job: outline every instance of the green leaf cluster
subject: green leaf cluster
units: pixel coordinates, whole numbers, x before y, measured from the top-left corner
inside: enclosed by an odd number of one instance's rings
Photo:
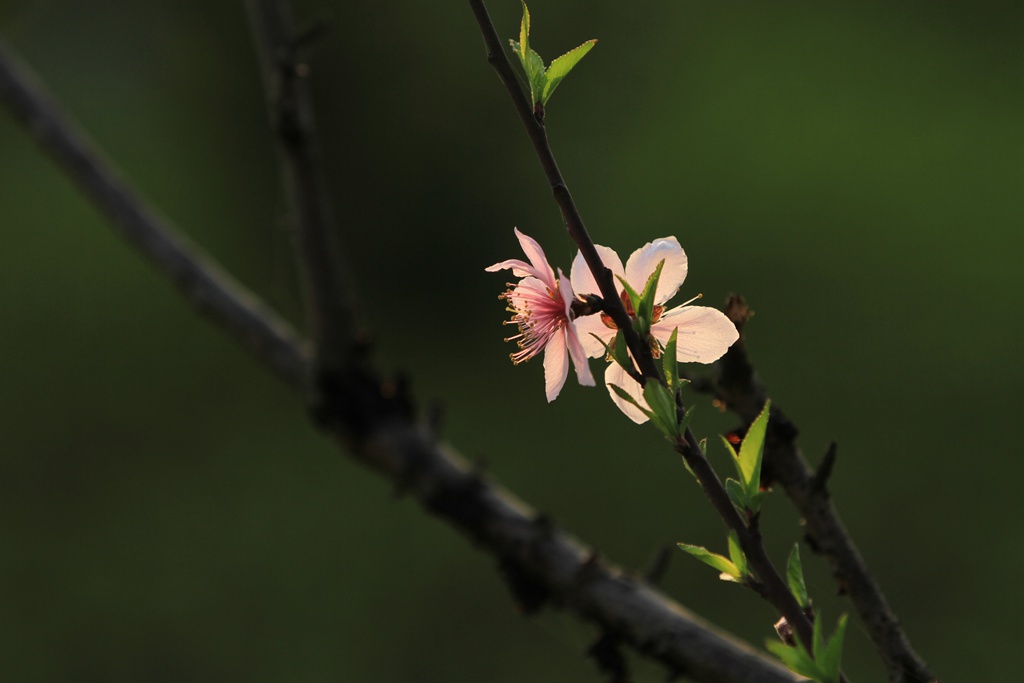
[[[738,454],[729,441],[723,437],[722,441],[731,455],[739,476],[739,480],[729,478],[726,482],[727,491],[733,503],[737,508],[750,514],[758,513],[760,504],[766,493],[759,490],[763,455],[771,402],[767,401],[761,412],[750,426],[742,442]]]
[[[673,330],[663,356],[664,383],[650,378],[646,380],[643,390],[643,397],[648,406],[643,406],[623,389],[614,385],[609,385],[618,396],[638,408],[670,440],[676,440],[685,432],[693,411],[688,411],[681,415],[678,399],[678,390],[689,381],[679,379],[676,353],[678,330]],[[642,292],[637,292],[623,277],[619,277],[635,317],[634,327],[644,344],[651,344],[650,330],[653,323],[656,292],[664,264],[662,259],[648,279]],[[620,329],[611,345],[605,345],[608,356],[627,370],[633,373],[634,367],[627,348],[624,336]]]
[[[688,411],[682,420],[678,419],[678,412],[675,396],[666,386],[656,379],[647,379],[644,386],[643,396],[647,406],[643,406],[626,391],[617,385],[611,384],[607,385],[621,398],[634,406],[648,417],[652,424],[670,440],[674,441],[682,435],[688,425],[691,411]]]
[[[812,652],[808,652],[804,645],[798,641],[795,646],[791,647],[777,640],[766,641],[766,648],[775,655],[789,668],[799,674],[807,677],[818,683],[839,683],[841,675],[841,663],[844,639],[847,622],[847,614],[842,614],[839,619],[836,631],[827,642],[823,636],[821,616],[815,619],[812,642]]]
[[[712,552],[703,547],[682,543],[677,544],[682,550],[720,572],[720,579],[743,584],[750,574],[747,559],[741,548],[735,532],[730,532],[728,539],[729,558]]]
[[[531,92],[531,101],[535,104],[546,105],[554,90],[582,58],[587,54],[597,41],[592,39],[554,60],[545,68],[544,61],[529,45],[530,17],[527,5],[523,1],[523,15],[521,24],[519,41],[510,40],[513,51],[519,58],[527,78]]]

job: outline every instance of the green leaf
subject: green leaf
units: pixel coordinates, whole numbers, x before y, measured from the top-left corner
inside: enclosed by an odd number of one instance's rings
[[[654,272],[650,275],[640,296],[640,301],[639,306],[635,308],[637,317],[642,318],[650,323],[653,319],[653,315],[654,303],[656,295],[657,287],[664,264],[664,258],[658,264]]]
[[[735,531],[731,531],[728,536],[728,546],[730,558],[739,571],[744,578],[750,574],[746,557],[739,543],[737,535]]]
[[[612,358],[629,373],[634,372],[633,363],[629,353],[628,346],[622,331],[618,330],[612,345]]]
[[[746,495],[746,491],[740,482],[732,478],[727,478],[726,483],[726,489],[730,499],[739,511],[744,511],[748,509],[749,505]]]
[[[796,673],[817,681],[822,681],[823,673],[801,645],[791,647],[777,640],[767,640],[765,644],[767,650],[780,659],[784,665]]]
[[[739,463],[739,457],[733,445],[724,436],[719,435],[722,442],[726,448],[728,453],[730,454],[738,475],[742,481],[746,481],[744,475]],[[744,500],[746,500],[746,495],[744,495]]]
[[[694,415],[696,406],[691,406],[691,408],[685,410],[683,418],[679,424],[679,433],[682,434],[688,429],[690,423]]]
[[[702,547],[683,543],[676,544],[684,551],[692,556],[724,574],[735,579],[741,579],[742,575],[736,565],[731,561],[723,556],[713,553]]]
[[[685,457],[682,457],[681,460],[686,470],[693,476],[695,480],[700,481],[696,474],[692,468],[687,461]]]
[[[799,544],[795,544],[790,554],[787,563],[787,580],[791,591],[801,607],[806,609],[810,602],[805,583],[799,549]]]
[[[672,395],[662,383],[654,379],[647,379],[644,388],[644,398],[654,415],[655,426],[668,437],[677,437],[679,433],[676,415],[676,405]]]
[[[521,22],[519,41],[510,40],[513,50],[519,58],[527,78],[531,91],[531,101],[535,103],[539,100],[540,94],[544,87],[545,81],[545,68],[542,58],[529,47],[530,17],[527,5],[523,1],[523,16]]]
[[[607,385],[621,398],[636,407],[650,419],[657,419],[653,412],[638,403],[635,398],[619,386],[612,384]]]
[[[663,355],[663,368],[666,381],[670,389],[674,391],[680,387],[678,373],[677,344],[678,328],[673,328],[672,333],[665,347]]]
[[[823,620],[820,614],[813,620],[812,643],[812,653],[814,661],[819,661],[824,653],[825,647],[822,622]]]
[[[590,50],[598,40],[592,39],[552,61],[545,73],[545,81],[540,94],[540,102],[544,106],[557,86],[571,70]]]
[[[543,60],[529,45],[530,23],[530,16],[527,4],[523,2],[523,13],[518,41],[510,40],[513,50],[519,58],[530,86],[532,103],[544,106],[557,86],[598,41],[590,40],[554,60],[549,67],[545,68]]]
[[[529,40],[530,26],[530,15],[525,1],[522,2],[523,10],[523,14],[521,22],[520,35],[519,43],[524,51],[529,49],[528,38]]]
[[[819,665],[826,677],[827,683],[838,683],[840,679],[843,644],[847,622],[847,614],[842,614],[839,619],[836,630],[818,661]]]
[[[760,487],[760,477],[765,439],[770,409],[770,399],[749,428],[742,442],[738,456],[738,460],[744,484],[747,490],[747,497],[750,501],[758,492]]]

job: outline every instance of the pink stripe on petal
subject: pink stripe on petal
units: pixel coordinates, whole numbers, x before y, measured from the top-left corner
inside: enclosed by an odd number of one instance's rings
[[[546,345],[544,352],[544,359],[545,391],[548,402],[553,401],[559,394],[567,378],[569,361],[566,347],[564,334],[560,331],[550,338]]]
[[[519,259],[510,259],[485,268],[485,272],[497,272],[501,270],[511,269],[516,277],[540,277],[540,275],[534,267]]]
[[[524,252],[536,271],[535,275],[553,289],[555,288],[555,274],[547,260],[543,250],[538,242],[515,228],[514,231]]]
[[[575,368],[578,381],[581,385],[588,386],[594,386],[596,383],[589,367],[587,355],[579,339],[573,326],[569,325],[564,330],[567,342],[569,354]]]

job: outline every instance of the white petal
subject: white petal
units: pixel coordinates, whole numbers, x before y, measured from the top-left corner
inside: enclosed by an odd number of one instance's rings
[[[648,417],[634,405],[621,398],[610,386],[614,384],[624,390],[642,406],[646,408],[647,404],[642,395],[642,388],[617,362],[611,362],[606,370],[605,377],[605,382],[612,400],[624,414],[637,424],[641,424],[647,421]]]
[[[600,295],[600,290],[594,277],[582,254],[578,252],[572,264],[570,276],[572,287],[577,295],[590,294]],[[611,269],[614,275],[624,276],[625,272],[618,254],[612,249],[599,245],[595,245],[598,254],[605,266]],[[620,293],[623,289],[616,279],[616,288]]]
[[[551,266],[548,262],[542,248],[537,241],[521,232],[516,227],[514,231],[525,254],[537,272],[536,275],[538,277],[553,290],[555,289],[555,276]]]
[[[598,358],[605,356],[606,352],[604,345],[593,336],[595,335],[609,345],[616,335],[617,330],[607,327],[602,320],[601,313],[577,318],[573,323],[579,340],[587,356]]]
[[[663,315],[659,322],[652,326],[652,334],[663,344],[667,343],[673,328],[678,328],[677,349],[677,357],[680,362],[690,362],[711,363],[720,358],[739,337],[738,331],[732,321],[720,311],[711,307],[693,306],[684,306],[672,309]]]
[[[660,261],[665,261],[659,281],[655,303],[662,304],[673,297],[685,279],[688,268],[687,256],[674,236],[654,240],[632,254],[626,263],[625,274],[626,279],[637,292],[641,292]]]
[[[565,340],[565,334],[556,332],[550,339],[545,347],[544,358],[545,391],[548,402],[553,401],[558,395],[564,384],[567,377],[569,361]]]

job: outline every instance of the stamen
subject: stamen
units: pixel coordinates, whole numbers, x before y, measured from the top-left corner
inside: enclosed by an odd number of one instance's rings
[[[698,293],[698,294],[689,300],[679,305],[681,306],[685,306],[703,297],[702,293]]]

